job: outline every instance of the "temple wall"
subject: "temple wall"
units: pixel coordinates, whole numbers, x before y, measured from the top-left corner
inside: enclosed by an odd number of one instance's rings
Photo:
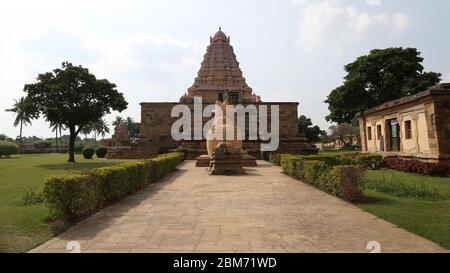
[[[142,141],[147,144],[148,149],[153,153],[158,152],[159,149],[170,149],[177,148],[181,143],[173,140],[171,136],[171,127],[174,122],[180,118],[171,118],[171,109],[179,103],[141,103],[141,127],[140,132]],[[289,141],[299,138],[297,118],[298,116],[298,103],[260,103],[255,105],[258,110],[260,105],[267,105],[269,119],[267,121],[270,132],[271,115],[270,110],[272,105],[279,105],[279,132],[281,141]],[[247,141],[244,145],[251,149],[255,149],[259,145],[260,139],[256,141]],[[194,116],[193,112],[194,104],[186,104],[191,110],[192,125],[191,129],[193,133]],[[203,125],[211,119],[209,118],[203,118]],[[247,116],[246,121],[246,131],[248,132],[249,127]],[[204,147],[203,143],[199,143],[199,147]],[[246,137],[248,138],[248,133],[246,133]]]

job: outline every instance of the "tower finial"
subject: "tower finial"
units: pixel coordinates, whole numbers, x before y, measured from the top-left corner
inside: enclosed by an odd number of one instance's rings
[[[219,26],[219,31],[221,31],[221,26]]]

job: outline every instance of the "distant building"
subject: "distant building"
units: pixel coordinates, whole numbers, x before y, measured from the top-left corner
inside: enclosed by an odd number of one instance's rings
[[[445,83],[434,86],[420,93],[384,103],[376,107],[367,110],[357,115],[360,129],[362,152],[378,153],[384,156],[392,156],[411,157],[425,159],[450,159],[450,83]]]

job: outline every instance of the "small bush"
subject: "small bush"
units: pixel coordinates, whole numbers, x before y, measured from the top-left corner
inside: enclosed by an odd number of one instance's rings
[[[4,141],[0,141],[0,158],[4,156],[8,159],[11,155],[16,154],[19,152],[18,146],[13,142]]]
[[[108,150],[108,149],[104,147],[98,147],[95,151],[96,156],[99,158],[105,158],[106,154],[107,156]]]
[[[356,164],[364,168],[371,170],[377,170],[383,167],[384,163],[383,157],[380,155],[359,155],[356,159]]]
[[[330,167],[325,163],[321,161],[304,161],[303,164],[303,174],[300,176],[302,177],[310,184],[314,185],[318,185],[320,179],[322,175],[328,171]]]
[[[95,149],[91,147],[86,147],[88,148],[84,148],[82,152],[83,153],[83,157],[86,159],[92,159],[95,152]]]
[[[314,161],[321,161],[325,163],[330,166],[347,165],[351,165],[355,164],[355,162],[352,158],[341,155],[312,155],[308,156],[302,156],[302,160],[303,159],[307,161],[313,160]]]
[[[296,156],[284,154],[280,156],[281,158],[281,166],[284,173],[302,180],[311,185],[331,194],[349,201],[355,201],[360,200],[363,196],[363,184],[361,179],[363,171],[361,167],[353,165],[347,165],[331,166],[325,162],[336,164],[339,162],[346,162],[345,159],[338,158],[331,156],[311,156],[313,157]],[[311,158],[320,159],[322,160],[311,160]],[[353,164],[354,161],[350,159]]]
[[[322,178],[320,182],[323,190],[331,193],[344,199],[352,202],[361,200],[363,197],[364,185],[362,179],[363,170],[360,167],[351,165],[342,166],[336,166],[324,176],[326,179]]]
[[[110,167],[97,168],[85,173],[71,174],[49,177],[44,182],[44,188],[43,195],[45,201],[55,214],[64,218],[73,218],[89,214],[99,208],[124,197],[133,192],[140,190],[152,181],[156,181],[165,175],[175,170],[178,164],[182,162],[184,155],[181,153],[171,153],[158,156],[149,160],[141,161],[134,161],[126,162]]]
[[[385,160],[386,165],[388,168],[400,171],[415,173],[426,175],[437,176],[447,176],[450,172],[450,165],[442,162],[428,162],[422,161],[415,159],[411,159],[395,157],[386,157]]]
[[[121,199],[125,196],[140,189],[149,182],[149,173],[148,162],[126,162],[110,167],[103,167],[92,170],[92,173],[98,186],[101,198],[101,202],[102,204]]]
[[[279,154],[274,153],[270,153],[269,156],[269,162],[271,162],[273,164],[280,166],[281,155]]]
[[[283,173],[287,174],[291,176],[297,177],[297,162],[302,160],[301,157],[287,154],[284,154],[280,155],[280,166],[282,167]]]
[[[183,161],[184,155],[185,154],[179,153],[170,153],[166,154],[163,154],[158,156],[151,159],[150,160],[151,175],[150,176],[151,181],[156,181],[158,180],[167,174],[175,170],[178,164],[179,164]]]
[[[90,213],[99,206],[99,193],[97,185],[89,174],[68,174],[64,175],[54,176],[45,179],[44,184],[43,196],[49,208],[59,216],[65,218],[72,218]]]
[[[41,141],[39,142],[33,143],[33,147],[36,149],[48,149],[52,147],[52,142],[45,141]]]
[[[181,153],[185,156],[183,156],[183,160],[186,160],[188,152],[187,148],[181,146],[177,148],[176,151],[177,153]]]

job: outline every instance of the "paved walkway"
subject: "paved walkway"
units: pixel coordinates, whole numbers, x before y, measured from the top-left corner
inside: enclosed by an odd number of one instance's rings
[[[394,226],[339,199],[322,192],[280,173],[280,168],[261,161],[258,167],[247,169],[248,174],[241,176],[208,176],[205,168],[196,168],[191,160],[181,166],[179,170],[157,183],[103,210],[74,226],[62,234],[34,249],[30,252],[68,252],[66,248],[67,242],[75,240],[80,243],[82,252],[368,252],[365,245],[370,241],[379,241],[383,252],[428,252],[443,251],[436,244]]]

